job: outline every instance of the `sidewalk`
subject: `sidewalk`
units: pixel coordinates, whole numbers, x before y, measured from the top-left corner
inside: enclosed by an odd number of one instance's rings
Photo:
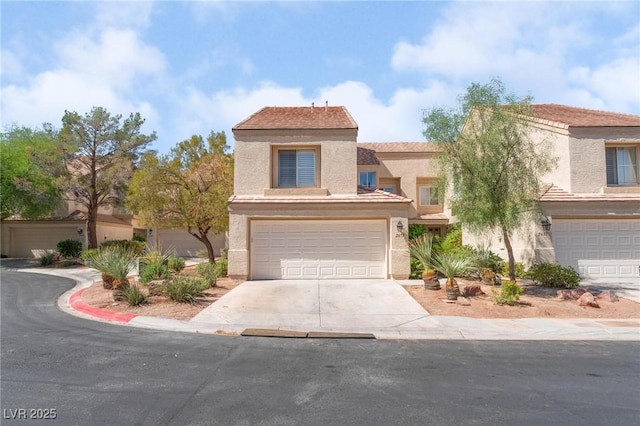
[[[285,329],[306,332],[373,333],[377,339],[474,340],[554,340],[577,341],[640,341],[640,319],[559,319],[537,318],[513,319],[476,319],[461,317],[426,315],[408,322],[389,327],[351,327],[348,322],[327,328],[319,327],[312,330],[289,327]],[[81,291],[100,279],[100,275],[97,271],[85,268],[55,270],[42,268],[31,268],[23,271],[67,277],[75,280],[78,284],[59,298],[58,305],[63,311],[79,317],[143,328],[197,333],[235,335],[240,333],[247,328],[256,328],[255,324],[218,323],[205,320],[207,316],[199,315],[188,321],[184,321],[110,312],[102,309],[92,307],[82,302]],[[268,328],[275,328],[271,323]]]

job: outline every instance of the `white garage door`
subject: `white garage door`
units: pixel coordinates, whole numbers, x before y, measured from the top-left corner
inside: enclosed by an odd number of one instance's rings
[[[591,278],[638,277],[638,265],[640,265],[640,220],[624,220],[620,219],[604,220],[582,220],[554,219],[552,232],[557,262],[563,265],[574,267],[582,276]]]
[[[79,239],[75,226],[73,227],[51,227],[15,228],[11,229],[11,251],[10,256],[14,257],[25,258],[39,257],[44,250],[56,250],[57,244],[60,241],[71,239],[75,240]]]
[[[357,221],[339,220],[299,220],[295,221],[251,221],[251,266],[253,279],[372,278],[386,278],[386,254],[387,226],[385,220],[361,220]]]

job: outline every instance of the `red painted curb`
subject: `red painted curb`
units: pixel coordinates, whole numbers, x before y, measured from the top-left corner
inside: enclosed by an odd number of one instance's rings
[[[138,315],[127,313],[119,313],[92,306],[86,303],[82,299],[82,293],[87,289],[82,289],[72,294],[69,300],[70,307],[75,310],[94,317],[111,321],[127,323]]]

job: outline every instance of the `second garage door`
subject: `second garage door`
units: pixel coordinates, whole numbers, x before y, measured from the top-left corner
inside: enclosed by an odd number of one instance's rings
[[[581,220],[573,219],[555,219],[553,223],[553,239],[557,262],[563,265],[570,266],[579,271],[584,278],[617,278],[638,277],[638,265],[640,265],[640,220],[612,219],[608,220],[586,219]]]
[[[251,266],[253,279],[382,278],[386,278],[386,263],[387,229],[386,220],[298,220],[294,221],[251,221]]]

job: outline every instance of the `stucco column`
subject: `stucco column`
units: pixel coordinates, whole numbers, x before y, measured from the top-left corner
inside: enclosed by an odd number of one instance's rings
[[[249,276],[249,263],[247,245],[248,247],[248,223],[247,216],[245,215],[231,213],[229,219],[229,239],[228,262],[228,274],[230,278],[246,280]]]
[[[389,274],[392,279],[408,279],[410,274],[410,259],[408,251],[408,219],[405,217],[396,217],[392,216],[389,223],[390,249]],[[402,231],[399,232],[398,227],[398,223],[402,223]]]

